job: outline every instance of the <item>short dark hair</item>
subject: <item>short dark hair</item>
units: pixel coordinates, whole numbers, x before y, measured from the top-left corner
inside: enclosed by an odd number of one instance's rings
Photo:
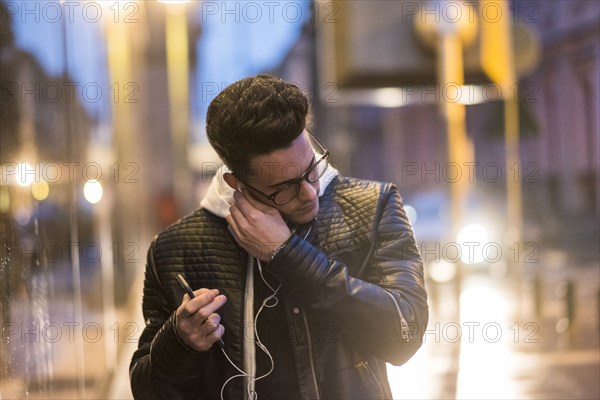
[[[270,75],[263,74],[242,79],[226,87],[209,105],[207,113],[206,131],[209,141],[221,159],[233,172],[242,173],[249,164],[251,158],[285,148],[289,148],[294,140],[301,134],[305,127],[309,106],[307,97],[296,85]]]

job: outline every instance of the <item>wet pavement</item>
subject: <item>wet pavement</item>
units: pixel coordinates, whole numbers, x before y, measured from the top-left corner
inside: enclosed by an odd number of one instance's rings
[[[536,264],[522,265],[522,278],[517,280],[479,272],[466,274],[461,290],[460,320],[456,316],[456,304],[453,300],[455,287],[450,283],[429,287],[435,300],[430,303],[431,315],[423,347],[405,366],[388,368],[394,397],[400,399],[600,399],[600,263],[596,260],[578,265],[568,264],[566,255],[559,251],[547,251]],[[567,288],[569,284],[572,297],[568,300]]]

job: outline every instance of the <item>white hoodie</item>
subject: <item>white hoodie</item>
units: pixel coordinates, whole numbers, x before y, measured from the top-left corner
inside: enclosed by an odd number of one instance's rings
[[[252,344],[244,347],[243,362],[244,364],[242,369],[245,373],[245,383],[249,393],[254,393],[255,389],[256,373],[256,342],[254,322],[254,286],[253,282],[254,264],[254,257],[248,256],[245,295],[246,302],[244,320],[244,326],[253,327],[253,329],[244,329],[244,343],[248,343]],[[228,185],[223,178],[223,173],[231,172],[224,164],[217,171],[211,182],[208,190],[205,196],[200,203],[201,207],[215,215],[224,218],[230,213],[229,208],[234,202],[233,195],[235,190]],[[323,195],[327,187],[338,174],[338,172],[333,166],[329,165],[328,168],[319,180],[319,198]]]

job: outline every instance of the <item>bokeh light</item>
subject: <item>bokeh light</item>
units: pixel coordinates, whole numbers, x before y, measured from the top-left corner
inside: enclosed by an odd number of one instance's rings
[[[35,199],[39,201],[43,201],[44,200],[48,197],[50,189],[48,183],[44,180],[43,179],[38,182],[33,183],[31,188],[32,194]]]
[[[96,180],[90,180],[85,183],[83,191],[84,191],[84,196],[87,201],[92,204],[97,204],[101,200],[103,195],[103,191],[102,186],[100,182]]]
[[[459,232],[457,236],[457,242],[461,249],[461,261],[468,264],[473,264],[481,262],[484,260],[484,255],[483,248],[488,241],[488,231],[480,224],[475,223],[467,226],[462,229]]]

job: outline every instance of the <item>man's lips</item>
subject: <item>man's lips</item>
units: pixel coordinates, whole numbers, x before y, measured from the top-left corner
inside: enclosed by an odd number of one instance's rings
[[[317,202],[315,201],[304,206],[299,209],[300,212],[304,212],[309,211],[315,208],[317,204]]]

